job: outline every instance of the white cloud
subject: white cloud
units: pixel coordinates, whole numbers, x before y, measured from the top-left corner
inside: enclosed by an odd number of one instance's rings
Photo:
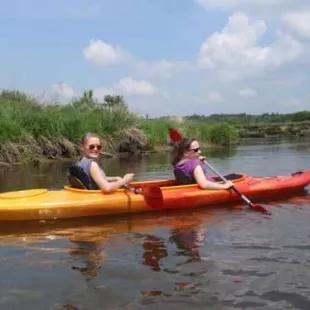
[[[145,78],[155,78],[153,77],[161,78],[165,78],[170,77],[177,72],[180,71],[191,69],[193,68],[188,61],[170,61],[166,60],[146,61],[137,59],[128,51],[124,49],[120,46],[114,46],[102,40],[97,40],[91,39],[90,42],[83,50],[84,57],[90,62],[94,64],[99,66],[103,66],[119,64],[128,64],[135,73],[139,74]]]
[[[282,16],[282,20],[287,28],[295,33],[301,37],[310,38],[310,9],[306,11],[294,11],[286,13]]]
[[[255,97],[256,95],[256,91],[252,89],[248,88],[244,88],[246,89],[242,89],[237,92],[237,94],[241,97]]]
[[[146,95],[150,95],[155,93],[156,91],[156,87],[144,80],[140,80],[138,81],[129,76],[129,77],[122,78],[118,83],[114,85],[114,88],[118,90],[129,94]]]
[[[274,44],[267,46],[262,46],[257,43],[268,28],[263,20],[251,20],[245,13],[234,13],[229,19],[227,24],[222,31],[214,33],[200,46],[198,63],[200,66],[212,69],[237,70],[240,75],[240,70],[246,72],[264,69],[264,67],[276,67],[293,60],[301,56],[302,48],[301,44],[290,36],[279,32],[277,40]]]
[[[237,13],[229,17],[228,23],[221,32],[215,32],[201,45],[199,53],[199,61],[201,65],[213,68],[219,66],[240,67],[259,62],[263,60],[268,52],[268,48],[263,48],[254,45],[260,37],[266,30],[266,26],[263,20],[258,20],[251,23],[247,15],[241,13]]]
[[[93,63],[97,65],[111,65],[119,63],[122,63],[130,61],[131,57],[129,53],[118,46],[114,46],[101,40],[97,40],[91,39],[89,44],[83,49],[83,53],[86,59]]]
[[[307,54],[307,41],[300,38],[308,38],[308,25],[310,18],[310,11],[296,10],[296,4],[301,0],[196,0],[209,9],[211,7],[230,12],[226,25],[212,33],[195,48],[199,51],[196,56],[187,59],[169,58],[147,60],[136,57],[125,46],[107,42],[104,38],[97,40],[92,39],[83,50],[85,58],[90,62],[98,66],[121,64],[116,70],[112,67],[104,69],[104,79],[111,79],[108,83],[94,89],[94,97],[102,100],[106,94],[123,95],[133,110],[155,115],[175,114],[176,107],[179,114],[206,113],[260,112],[292,110],[301,106],[301,100],[307,104],[305,83],[309,77],[305,63],[301,57]],[[274,19],[270,21],[267,16],[271,8]],[[146,104],[144,94],[149,96]],[[247,103],[251,97],[251,106]]]
[[[112,88],[98,87],[93,89],[93,97],[98,100],[103,100],[106,95],[117,95],[117,92]]]
[[[93,91],[94,98],[99,100],[103,100],[106,95],[124,95],[122,94],[131,95],[154,95],[157,91],[157,87],[144,80],[136,80],[129,76],[121,79],[118,82],[106,87],[107,86],[98,87],[94,88]]]
[[[74,97],[75,93],[74,88],[69,85],[65,83],[57,83],[55,84],[54,84],[43,94],[42,99],[43,101],[61,103],[66,103],[68,102]]]

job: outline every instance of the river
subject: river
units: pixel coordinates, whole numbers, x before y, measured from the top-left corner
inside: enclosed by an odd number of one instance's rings
[[[271,217],[242,208],[223,207],[216,209],[199,209],[188,211],[108,218],[73,220],[63,222],[55,221],[25,224],[18,223],[0,224],[0,309],[54,309],[60,310],[125,309],[284,309],[310,309],[310,196],[308,194],[281,201],[274,201],[264,205],[273,212]],[[211,164],[221,173],[242,172],[254,175],[274,175],[290,173],[310,167],[310,142],[304,139],[292,141],[265,140],[239,145],[236,149],[208,150],[204,152]],[[0,191],[5,191],[37,187],[60,188],[66,181],[67,163],[53,163],[34,167],[28,166],[0,167]],[[137,180],[165,178],[172,177],[168,153],[146,155],[137,159],[104,159],[103,164],[107,173],[111,175],[121,175],[129,171],[135,172]]]

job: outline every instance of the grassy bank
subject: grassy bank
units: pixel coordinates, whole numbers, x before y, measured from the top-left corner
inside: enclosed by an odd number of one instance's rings
[[[266,113],[259,115],[251,115],[243,113],[239,114],[216,114],[208,116],[194,115],[186,117],[186,121],[201,121],[210,124],[223,123],[232,125],[237,129],[239,138],[251,138],[271,136],[303,136],[310,135],[310,111],[297,111],[299,112],[285,114],[277,113]]]
[[[155,146],[158,145],[167,144],[169,141],[167,136],[168,128],[171,127],[175,127],[181,130],[184,135],[190,137],[195,137],[205,144],[216,145],[227,145],[237,140],[238,135],[237,131],[235,127],[227,124],[210,124],[199,121],[191,121],[191,120],[180,123],[167,118],[165,119],[141,120],[139,127],[146,135],[149,139],[150,143]]]
[[[232,125],[208,125],[198,121],[190,121],[180,124],[170,119],[162,120],[148,120],[140,118],[129,110],[127,105],[121,96],[107,96],[101,101],[94,100],[92,91],[85,92],[80,98],[76,98],[68,104],[46,104],[17,91],[3,91],[0,95],[0,122],[1,126],[0,135],[0,162],[6,163],[25,162],[36,162],[45,159],[71,158],[79,155],[79,141],[83,134],[88,131],[99,133],[103,139],[105,152],[115,154],[122,152],[133,153],[155,149],[168,145],[168,128],[172,126],[180,127],[185,134],[198,137],[204,142],[220,144],[228,144],[236,138],[236,131]]]

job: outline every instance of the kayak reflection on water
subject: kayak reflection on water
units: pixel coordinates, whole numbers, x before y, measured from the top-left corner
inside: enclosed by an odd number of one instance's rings
[[[141,257],[142,259],[142,264],[150,267],[154,271],[160,271],[164,269],[162,261],[165,258],[169,257],[169,246],[168,242],[175,245],[177,249],[177,256],[183,256],[189,258],[183,263],[187,263],[195,261],[200,261],[200,248],[203,244],[205,236],[205,228],[182,227],[184,228],[179,228],[171,229],[169,234],[170,236],[168,240],[162,238],[151,234],[139,234],[139,240],[141,237],[143,252]],[[69,252],[72,259],[72,269],[79,271],[84,276],[88,279],[97,277],[104,264],[104,257],[109,254],[105,252],[105,243],[110,240],[112,236],[104,235],[101,240],[91,241],[93,240],[80,240],[74,239],[76,240],[69,240],[78,247],[72,248]]]

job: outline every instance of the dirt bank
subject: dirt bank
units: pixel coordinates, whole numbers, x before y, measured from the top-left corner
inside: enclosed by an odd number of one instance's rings
[[[11,164],[26,163],[36,163],[54,160],[61,160],[70,159],[80,156],[79,143],[70,141],[63,137],[58,138],[41,136],[36,138],[29,136],[18,142],[8,142],[0,145],[0,165],[6,166]],[[117,132],[113,135],[101,135],[103,146],[103,156],[108,157],[119,156],[119,154],[123,154],[134,155],[142,152],[151,151],[148,144],[148,140],[142,131],[136,128],[128,128]]]

